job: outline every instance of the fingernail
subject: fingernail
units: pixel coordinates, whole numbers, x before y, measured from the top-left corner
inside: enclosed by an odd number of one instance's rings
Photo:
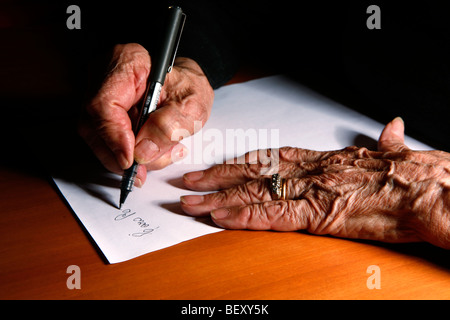
[[[392,126],[392,131],[397,134],[402,134],[403,132],[404,122],[402,118],[400,117],[396,117],[392,122],[393,128]]]
[[[183,178],[188,181],[197,181],[203,177],[204,173],[203,169],[202,171],[189,172],[189,173],[184,174]]]
[[[150,162],[155,159],[158,154],[160,150],[160,149],[152,140],[148,139],[144,139],[136,146],[135,151],[135,157],[136,161],[140,164],[145,164]]]
[[[117,160],[119,164],[119,165],[123,170],[127,169],[130,165],[127,159],[127,158],[123,152],[118,152],[117,155]]]
[[[211,216],[214,217],[212,218],[218,220],[226,218],[230,213],[230,209],[222,208],[218,209],[211,212]]]
[[[201,203],[204,201],[204,197],[201,195],[188,195],[186,196],[182,196],[181,195],[180,200],[183,204],[190,205],[196,205]]]
[[[139,188],[142,188],[143,184],[141,180],[142,179],[136,178],[135,179],[134,185]]]

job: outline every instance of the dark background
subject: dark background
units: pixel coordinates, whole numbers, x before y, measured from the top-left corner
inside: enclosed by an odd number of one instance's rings
[[[449,151],[450,55],[449,11],[443,2],[434,1],[417,4],[404,1],[299,1],[295,2],[275,1],[178,1],[188,16],[179,55],[196,57],[215,87],[225,84],[236,71],[249,66],[272,73],[287,73],[300,82],[329,97],[384,123],[400,115],[406,122],[406,133],[438,149]],[[140,1],[107,2],[67,1],[3,1],[0,5],[0,83],[2,163],[32,171],[40,170],[49,163],[49,157],[62,163],[84,159],[67,159],[63,146],[84,149],[84,143],[77,137],[75,128],[79,110],[96,91],[107,68],[111,47],[117,43],[137,42],[142,44],[152,53],[157,42],[161,13],[168,4],[163,1],[144,3]],[[67,6],[77,4],[81,9],[81,30],[67,30]],[[367,6],[375,4],[381,8],[381,30],[367,30]]]

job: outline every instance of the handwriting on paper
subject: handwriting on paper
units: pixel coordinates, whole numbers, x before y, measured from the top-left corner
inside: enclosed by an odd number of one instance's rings
[[[132,210],[130,209],[124,209],[121,214],[117,215],[114,219],[116,221],[121,221],[130,218],[132,221],[136,223],[136,227],[139,228],[137,232],[130,233],[129,236],[137,237],[141,237],[148,234],[152,234],[153,232],[159,228],[159,226],[155,227],[156,228],[151,228],[149,223],[144,220],[143,218],[135,216],[137,212],[132,212]]]

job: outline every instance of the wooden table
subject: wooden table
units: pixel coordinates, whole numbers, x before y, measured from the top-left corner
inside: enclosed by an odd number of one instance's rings
[[[2,162],[0,170],[0,299],[450,299],[450,261],[448,252],[427,244],[412,244],[392,245],[311,235],[300,232],[285,232],[225,231],[198,238],[118,264],[106,264],[88,235],[64,201],[41,166],[46,161],[42,154],[35,154],[19,145],[26,142],[27,147],[36,142],[32,133],[16,137],[5,132],[1,140],[10,142],[2,145]],[[81,289],[69,289],[66,284],[68,277],[67,268],[72,265],[79,266]],[[381,289],[369,289],[372,277],[378,276]],[[256,77],[247,70],[236,81]],[[367,271],[370,266],[378,266],[379,273],[374,274]]]
[[[387,245],[338,239],[295,232],[282,233],[278,232],[228,231],[205,236],[122,263],[109,265],[104,262],[80,224],[47,179],[19,171],[1,168],[0,189],[2,196],[2,216],[0,224],[0,299],[7,299],[446,299],[450,298],[450,278],[448,252],[425,244]],[[68,276],[67,267],[71,265],[78,265],[81,271],[81,289],[68,289],[66,283]],[[381,289],[369,289],[366,282],[371,275],[366,269],[373,264],[379,267]]]
[[[1,200],[0,237],[0,299],[7,299],[446,299],[450,298],[450,263],[447,251],[425,244],[410,244],[394,245],[346,240],[323,236],[315,236],[300,232],[286,232],[224,231],[195,239],[122,263],[111,265],[105,263],[88,235],[52,184],[50,177],[36,169],[31,164],[7,165],[0,167],[0,194]],[[69,265],[78,265],[81,271],[81,289],[68,289],[66,285],[67,278],[72,274],[65,273]],[[367,282],[372,273],[367,272],[368,266],[378,266],[381,289],[368,289]]]

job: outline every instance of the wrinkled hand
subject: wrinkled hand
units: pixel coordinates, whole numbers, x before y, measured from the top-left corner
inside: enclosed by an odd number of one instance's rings
[[[151,67],[151,60],[147,51],[140,44],[132,44],[118,45],[114,48],[111,70],[106,78],[97,94],[86,107],[79,126],[79,133],[91,148],[97,157],[108,170],[119,174],[132,165],[134,159],[141,164],[137,176],[136,185],[140,186],[145,182],[146,170],[153,170],[160,169],[183,157],[184,147],[178,142],[181,138],[193,133],[204,125],[210,114],[214,96],[214,92],[202,70],[195,61],[187,58],[177,58],[171,73],[167,74],[166,80],[161,92],[159,104],[157,110],[153,112],[135,138],[132,129],[132,124],[138,113],[137,105],[145,91],[147,78]],[[195,122],[201,122],[200,126],[194,126]]]
[[[184,177],[184,184],[191,189],[200,191],[217,190],[221,191],[204,195],[190,195],[181,197],[181,206],[186,213],[195,216],[211,215],[217,225],[231,229],[274,230],[283,231],[306,230],[311,233],[320,235],[327,234],[339,237],[367,239],[389,242],[404,242],[425,241],[450,250],[450,154],[439,151],[412,151],[404,143],[404,123],[399,117],[385,127],[379,139],[378,146],[379,151],[370,151],[364,148],[349,147],[338,151],[320,152],[288,147],[279,149],[279,174],[287,180],[287,200],[273,200],[267,178],[260,175],[262,163],[244,164],[220,164],[203,171],[187,173]],[[258,153],[252,152],[246,155],[247,160],[255,157]]]

